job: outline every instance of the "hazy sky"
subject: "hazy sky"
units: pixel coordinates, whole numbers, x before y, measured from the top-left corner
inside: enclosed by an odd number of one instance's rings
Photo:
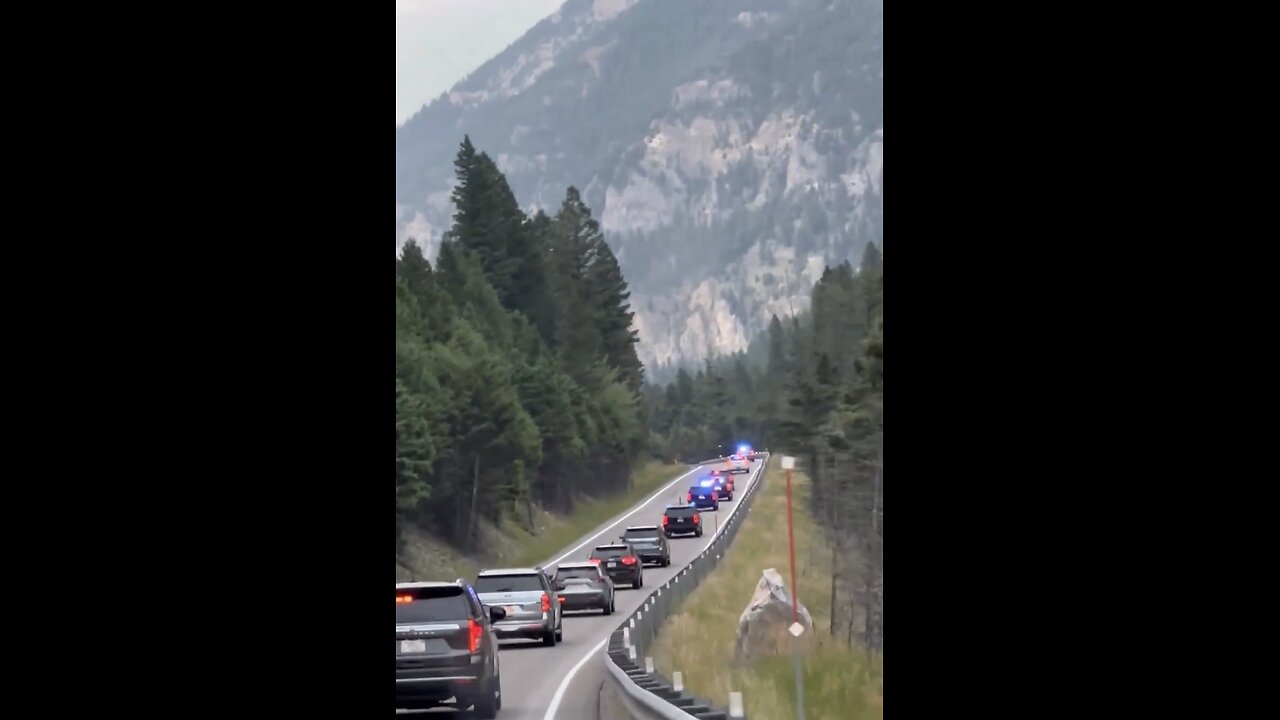
[[[555,12],[565,0],[396,0],[396,85],[397,125],[401,124],[425,104],[501,51],[539,21]]]

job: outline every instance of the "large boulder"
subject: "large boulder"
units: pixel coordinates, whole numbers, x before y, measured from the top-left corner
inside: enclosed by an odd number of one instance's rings
[[[792,624],[792,602],[782,577],[776,569],[770,568],[763,571],[752,598],[740,617],[737,629],[735,655],[740,660],[763,656],[789,653],[792,646],[793,636],[788,629]],[[812,618],[802,602],[798,608],[798,621],[805,630],[800,637],[802,646],[807,648],[814,638]]]

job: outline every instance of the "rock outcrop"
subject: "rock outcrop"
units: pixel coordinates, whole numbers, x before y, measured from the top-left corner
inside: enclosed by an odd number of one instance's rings
[[[770,568],[764,571],[750,602],[740,617],[737,630],[735,655],[738,660],[790,652],[793,637],[788,628],[792,625],[792,600],[781,576],[776,569]],[[802,647],[807,648],[814,638],[812,618],[802,602],[798,608],[799,622],[804,630],[800,637]]]
[[[523,210],[556,212],[569,185],[575,185],[599,222],[630,286],[640,356],[651,378],[674,381],[675,366],[698,367],[709,357],[747,350],[775,314],[783,320],[808,307],[810,290],[827,265],[859,261],[868,242],[883,247],[883,0],[728,0],[697,2],[654,0],[567,0],[563,6],[396,130],[397,249],[411,236],[432,256],[452,222],[453,163],[464,134],[498,163]],[[970,154],[960,150],[949,162],[961,179]]]

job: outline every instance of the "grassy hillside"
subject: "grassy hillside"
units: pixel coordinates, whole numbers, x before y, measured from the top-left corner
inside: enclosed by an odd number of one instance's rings
[[[397,560],[397,582],[412,580],[451,580],[457,577],[472,577],[483,567],[532,565],[541,562],[645,497],[686,470],[685,466],[654,461],[643,466],[633,474],[630,492],[600,499],[589,499],[579,502],[571,516],[559,516],[539,509],[535,514],[536,535],[512,523],[499,527],[487,524],[481,527],[482,546],[490,549],[484,557],[463,555],[432,536],[412,528],[406,531],[406,550]]]
[[[790,584],[785,525],[785,484],[778,454],[770,459],[769,476],[720,568],[706,580],[661,630],[653,651],[656,668],[669,678],[671,671],[682,671],[687,691],[724,703],[730,691],[743,691],[748,718],[786,718],[795,717],[793,672],[790,655],[758,658],[744,667],[733,663],[736,626],[764,569],[775,568]],[[883,718],[882,661],[830,636],[831,547],[820,529],[800,510],[794,516],[799,599],[814,618],[817,645],[803,661],[806,717],[812,720],[879,720]],[[793,507],[809,508],[810,479],[802,473],[793,473]]]

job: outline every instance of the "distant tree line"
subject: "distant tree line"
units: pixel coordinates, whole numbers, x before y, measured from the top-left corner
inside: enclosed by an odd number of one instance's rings
[[[831,632],[850,643],[857,641],[874,651],[882,648],[883,472],[883,261],[876,245],[868,245],[856,273],[849,263],[827,268],[814,288],[809,310],[784,322],[774,315],[767,330],[746,352],[713,360],[692,374],[680,368],[673,383],[645,388],[645,399],[651,421],[649,441],[659,455],[693,459],[716,455],[738,441],[798,456],[812,481],[810,515],[829,532],[832,544]]]
[[[634,461],[647,450],[647,421],[640,398],[645,373],[636,353],[628,286],[615,257],[577,189],[570,187],[556,215],[525,215],[493,159],[474,148],[468,136],[456,154],[453,226],[444,236],[434,265],[415,241],[408,241],[397,259],[396,310],[396,510],[398,548],[406,525],[415,524],[466,550],[475,546],[479,521],[511,519],[531,527],[534,503],[564,513],[579,495],[599,495],[625,489]]]

